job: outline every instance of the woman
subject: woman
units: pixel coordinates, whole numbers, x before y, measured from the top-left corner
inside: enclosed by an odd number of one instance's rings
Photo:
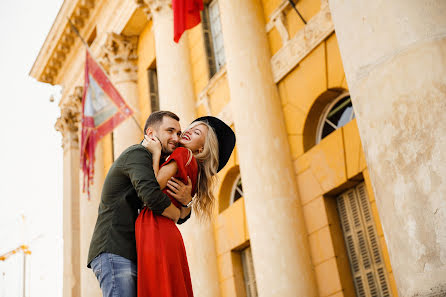
[[[173,204],[180,209],[182,219],[190,213],[189,206],[182,205],[168,193],[166,186],[169,179],[173,176],[186,184],[188,175],[192,183],[192,197],[195,194],[192,204],[192,210],[200,218],[210,218],[214,202],[213,185],[216,173],[227,163],[235,144],[235,136],[231,128],[215,117],[204,117],[196,119],[181,136],[180,145],[166,160],[163,164],[159,166],[161,147],[156,138],[146,138],[143,144],[152,152],[154,171],[161,188],[170,198]],[[185,249],[181,234],[173,221],[165,217],[153,214],[148,208],[144,208],[137,219],[135,229],[138,261],[137,265],[138,269],[137,286],[138,297],[192,297],[193,293]]]

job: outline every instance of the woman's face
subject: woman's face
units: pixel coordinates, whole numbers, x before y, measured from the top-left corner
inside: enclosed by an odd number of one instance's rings
[[[207,133],[208,133],[208,128],[205,124],[200,124],[191,128],[190,128],[183,133],[180,140],[180,144],[184,147],[185,147],[191,150],[194,154],[202,151],[204,147],[205,142]]]

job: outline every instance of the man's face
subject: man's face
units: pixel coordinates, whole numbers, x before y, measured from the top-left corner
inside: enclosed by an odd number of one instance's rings
[[[181,128],[179,122],[172,118],[164,116],[162,122],[158,128],[153,131],[153,134],[158,137],[162,145],[162,155],[168,155],[172,153],[174,149],[178,146],[179,139],[181,134]]]

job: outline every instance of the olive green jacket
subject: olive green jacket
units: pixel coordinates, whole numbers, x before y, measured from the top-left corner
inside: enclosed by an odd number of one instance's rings
[[[170,198],[162,192],[154,174],[152,163],[152,154],[140,144],[127,148],[112,165],[106,177],[103,187],[99,207],[97,220],[90,245],[87,266],[89,267],[92,260],[98,255],[105,252],[115,254],[136,262],[135,222],[140,210],[144,205],[151,209],[154,213],[160,215],[171,203]],[[185,222],[189,217],[184,219],[180,219],[179,224]]]

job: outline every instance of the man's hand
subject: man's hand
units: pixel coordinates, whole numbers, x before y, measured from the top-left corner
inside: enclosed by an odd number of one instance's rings
[[[191,180],[188,176],[188,183],[185,185],[183,182],[173,177],[168,181],[167,185],[168,189],[167,192],[178,201],[182,204],[187,205],[192,199],[192,185]]]
[[[172,204],[170,204],[169,207],[166,208],[162,214],[164,216],[172,220],[173,220],[176,224],[179,219],[181,214],[181,211],[176,207]]]

